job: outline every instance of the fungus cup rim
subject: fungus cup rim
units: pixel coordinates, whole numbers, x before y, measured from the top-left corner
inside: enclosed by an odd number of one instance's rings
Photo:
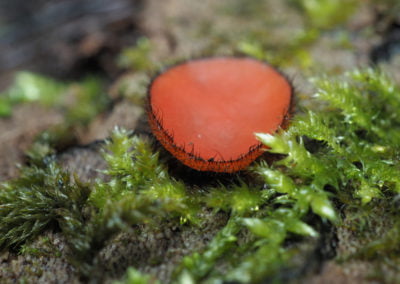
[[[173,133],[171,133],[163,127],[161,115],[156,113],[151,104],[151,88],[158,77],[176,67],[190,62],[217,59],[249,59],[258,62],[271,68],[285,79],[289,86],[290,90],[290,98],[289,105],[280,125],[275,131],[275,133],[281,129],[287,129],[294,112],[294,105],[295,91],[291,79],[278,68],[268,62],[249,56],[205,56],[178,61],[175,63],[160,69],[151,79],[147,87],[146,106],[145,105],[148,120],[152,133],[161,144],[169,153],[186,166],[199,171],[205,171],[221,173],[232,173],[244,170],[268,148],[260,142],[250,146],[248,152],[239,156],[237,159],[233,159],[221,161],[216,161],[212,158],[207,160],[198,155],[192,151],[188,152],[184,147],[175,144],[173,137]]]

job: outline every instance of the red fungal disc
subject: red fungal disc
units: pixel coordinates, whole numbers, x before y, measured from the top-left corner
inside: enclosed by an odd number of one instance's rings
[[[256,140],[254,133],[258,132],[271,134],[277,131],[279,127],[285,127],[289,117],[292,95],[292,87],[285,77],[269,65],[251,58],[221,57],[192,60],[170,68],[156,77],[149,86],[149,102],[148,113],[149,121],[152,131],[161,144],[174,156],[184,164],[199,171],[234,172],[245,168],[263,152],[262,144]]]

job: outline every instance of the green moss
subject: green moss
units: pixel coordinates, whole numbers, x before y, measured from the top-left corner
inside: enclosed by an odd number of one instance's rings
[[[14,83],[10,88],[0,95],[1,98],[0,103],[0,116],[7,116],[11,115],[13,106],[20,103],[29,102],[37,102],[46,106],[51,106],[57,104],[61,96],[66,90],[66,85],[64,84],[43,76],[29,72],[18,72],[15,77]]]
[[[63,224],[68,223],[71,216],[75,218],[82,218],[81,211],[88,197],[89,191],[88,187],[78,182],[73,183],[71,179],[70,174],[63,171],[50,159],[45,167],[41,168],[34,166],[22,169],[21,175],[18,179],[2,184],[0,188],[0,219],[2,225],[0,229],[0,248],[15,247],[22,244],[27,240],[31,240],[40,234],[53,223]]]
[[[180,280],[187,279],[194,283],[205,279],[209,276],[215,274],[216,271],[214,270],[216,262],[225,256],[229,252],[237,246],[237,235],[240,229],[237,218],[232,218],[227,224],[214,238],[209,244],[207,248],[204,252],[200,253],[197,252],[184,258],[180,267],[175,272],[174,278]]]
[[[0,116],[10,116],[12,113],[12,109],[15,105],[23,103],[37,103],[43,106],[56,109],[65,114],[65,127],[79,125],[85,125],[96,115],[105,109],[110,102],[109,98],[102,89],[103,88],[101,80],[93,77],[88,77],[80,82],[72,83],[62,83],[44,76],[28,72],[18,72],[15,77],[14,84],[0,96]]]
[[[137,71],[139,72],[132,73],[126,76],[123,76],[117,83],[115,89],[117,95],[121,97],[126,98],[134,104],[141,106],[145,105],[147,101],[147,87],[150,81],[150,75],[145,72]]]
[[[110,202],[128,198],[142,198],[155,203],[159,203],[158,207],[163,208],[164,213],[172,214],[182,220],[196,221],[196,213],[199,206],[195,204],[195,196],[190,196],[185,190],[183,183],[174,180],[170,178],[165,167],[158,162],[158,153],[153,153],[149,144],[135,136],[129,138],[129,132],[121,129],[116,129],[111,136],[111,140],[107,143],[103,155],[108,164],[108,169],[104,172],[111,177],[111,181],[107,183],[101,183],[96,186],[90,198],[91,202],[98,208],[102,210],[108,206]]]
[[[248,215],[252,212],[258,211],[260,206],[269,198],[269,194],[268,190],[260,190],[259,188],[255,188],[251,187],[243,182],[241,182],[240,185],[233,185],[228,188],[221,186],[217,188],[212,189],[207,195],[204,199],[207,206],[219,210],[231,211],[235,214],[242,216]]]
[[[169,177],[165,168],[158,161],[158,154],[152,152],[149,144],[135,136],[131,137],[129,132],[121,129],[116,129],[107,143],[103,155],[108,164],[108,168],[104,173],[110,176],[110,181],[96,184],[91,192],[86,211],[90,210],[90,215],[85,222],[66,223],[62,229],[68,237],[73,252],[71,261],[77,266],[85,277],[89,277],[96,266],[98,253],[114,235],[120,232],[133,232],[132,225],[145,224],[157,227],[167,220],[178,225],[187,222],[196,223],[198,206],[194,197],[186,193],[182,183],[177,182]]]
[[[210,47],[211,54],[215,50],[220,53],[221,46],[225,47],[222,52],[229,50],[234,53],[249,55],[268,62],[276,66],[284,67],[288,66],[293,67],[294,65],[300,67],[304,72],[316,65],[310,52],[312,46],[329,30],[336,29],[347,21],[360,5],[359,1],[351,0],[330,1],[326,0],[291,0],[283,1],[279,4],[267,0],[250,2],[241,0],[235,0],[228,6],[221,3],[221,9],[228,14],[227,20],[239,21],[243,24],[233,31],[225,30],[219,34],[213,30],[214,26],[209,23],[203,34],[207,32],[207,36],[215,39],[215,46]],[[351,48],[350,35],[345,31],[337,31],[335,37],[338,45],[342,48]],[[281,15],[278,20],[275,14]],[[280,33],[275,33],[278,28]],[[253,20],[248,22],[248,18]],[[282,24],[283,20],[287,24]],[[266,13],[270,16],[265,17]]]
[[[127,68],[132,69],[136,71],[147,71],[151,70],[154,66],[154,64],[150,58],[150,53],[152,49],[151,42],[145,37],[140,37],[137,41],[135,46],[124,49],[121,53],[118,59],[118,65],[123,68]]]
[[[60,145],[68,142],[75,127],[86,125],[110,103],[99,79],[88,78],[76,83],[63,83],[32,73],[19,73],[14,84],[0,99],[0,116],[10,116],[16,103],[35,102],[64,113],[65,123],[42,133],[28,151],[29,164],[21,169],[21,177],[0,185],[0,248],[14,249],[24,256],[43,257],[61,253],[47,248],[45,241],[38,246],[31,244],[47,229],[60,231],[68,245],[68,259],[74,266],[83,280],[97,282],[108,272],[100,270],[101,252],[120,232],[138,233],[140,227],[150,234],[167,225],[179,229],[195,226],[200,233],[203,225],[217,214],[224,214],[228,220],[203,249],[185,256],[175,269],[171,281],[188,283],[209,282],[283,282],[281,274],[293,269],[293,260],[304,252],[295,249],[297,243],[314,243],[320,236],[319,221],[335,229],[347,228],[364,243],[349,254],[339,256],[340,261],[358,260],[370,262],[375,267],[374,275],[379,280],[386,279],[382,263],[398,267],[400,238],[398,210],[400,138],[400,88],[381,72],[374,69],[364,69],[348,73],[336,78],[324,76],[311,80],[317,90],[312,109],[300,109],[287,131],[280,131],[277,135],[257,134],[258,139],[269,147],[269,152],[281,155],[282,159],[269,163],[262,162],[253,166],[240,182],[208,188],[193,188],[170,176],[166,167],[148,142],[123,129],[116,129],[103,147],[103,156],[108,166],[104,172],[107,181],[97,180],[91,185],[82,184],[57,165],[53,156]],[[210,54],[237,53],[249,55],[282,67],[296,65],[306,72],[313,64],[309,49],[323,33],[345,23],[359,5],[355,0],[328,1],[306,0],[287,0],[302,11],[302,20],[293,21],[294,26],[274,34],[272,29],[281,24],[272,17],[265,17],[270,2],[235,0],[231,6],[221,5],[226,13],[244,24],[232,29],[229,20],[226,30],[219,31],[212,22],[204,23],[196,35]],[[140,38],[134,47],[124,50],[118,60],[119,66],[135,71],[134,78],[129,77],[119,85],[118,93],[135,102],[143,102],[145,88],[155,64],[151,59],[152,46],[148,39]],[[158,283],[157,278],[130,267],[121,283]],[[349,47],[348,33],[337,33],[340,46]],[[213,213],[204,215],[203,209]],[[290,4],[285,11],[291,13]]]
[[[291,268],[293,259],[300,252],[287,244],[298,240],[311,241],[319,237],[319,227],[309,221],[318,219],[337,227],[342,226],[337,205],[351,206],[362,212],[378,206],[380,198],[395,209],[395,196],[400,190],[399,165],[400,89],[380,71],[367,69],[347,73],[337,78],[320,77],[312,80],[317,88],[315,99],[320,102],[320,109],[305,109],[294,118],[289,129],[273,135],[257,134],[258,139],[269,147],[269,152],[282,155],[281,159],[269,164],[262,162],[250,168],[252,179],[246,178],[239,182],[200,191],[194,190],[169,175],[166,166],[160,162],[158,153],[154,152],[149,142],[123,129],[115,129],[104,146],[103,156],[108,165],[104,173],[108,177],[108,181],[97,181],[92,185],[84,185],[59,168],[51,157],[54,152],[51,135],[43,135],[42,142],[31,149],[31,166],[22,168],[21,177],[2,185],[0,189],[0,222],[5,225],[0,228],[0,244],[2,248],[19,247],[21,252],[35,255],[41,252],[30,248],[27,242],[55,225],[65,237],[70,248],[69,259],[86,280],[95,280],[99,259],[99,253],[118,232],[135,233],[135,225],[146,226],[150,231],[166,224],[177,226],[201,226],[205,220],[200,209],[224,212],[230,218],[204,249],[185,256],[173,274],[172,281],[212,282],[231,281],[256,283],[268,279],[280,282],[280,271]],[[367,259],[392,255],[395,262],[399,238],[397,215],[391,211],[387,214],[397,226],[352,256]],[[125,283],[143,283],[157,281],[131,268],[126,276]],[[367,224],[376,215],[366,213],[358,216]],[[354,226],[357,233],[374,226]]]
[[[41,167],[45,166],[46,158],[56,154],[57,149],[65,149],[69,145],[76,143],[76,137],[73,135],[71,135],[72,130],[72,126],[68,124],[60,124],[52,127],[38,134],[35,138],[33,142],[27,150],[25,154],[29,160],[29,164],[36,165]]]
[[[305,14],[307,20],[310,25],[317,28],[330,28],[336,25],[341,24],[347,20],[353,13],[358,6],[359,2],[355,0],[341,0],[337,1],[323,0],[289,0],[289,2],[293,4],[302,9]]]
[[[7,117],[11,115],[12,111],[13,104],[9,98],[3,95],[4,96],[0,97],[0,117]]]
[[[116,281],[112,283],[115,284],[149,284],[147,283],[155,284],[159,284],[160,282],[153,277],[149,275],[145,275],[141,273],[135,269],[131,267],[127,269],[126,275],[122,281]]]
[[[85,125],[89,123],[95,116],[105,110],[110,102],[109,98],[104,91],[102,82],[100,79],[93,77],[89,77],[80,82],[71,84],[69,89],[70,93],[65,95],[73,96],[64,100],[71,99],[73,104],[65,103],[67,109],[66,114],[66,122],[71,125]]]
[[[289,41],[278,45],[274,43],[264,43],[258,40],[248,39],[240,41],[235,45],[236,51],[243,54],[257,58],[261,60],[266,61],[273,65],[280,66],[290,66],[297,65],[304,69],[311,67],[313,62],[308,49],[316,40],[320,35],[320,31],[314,28],[310,28],[292,35]]]
[[[37,258],[44,257],[60,257],[62,256],[62,252],[60,251],[53,245],[48,237],[45,237],[39,236],[37,241],[36,239],[34,243],[29,243],[29,242],[22,244],[19,249],[19,254],[26,256],[32,256]]]
[[[12,103],[29,102],[33,102],[37,101],[45,105],[50,106],[55,104],[60,97],[60,95],[66,90],[66,85],[44,76],[28,72],[21,72],[16,74],[14,83],[4,95],[7,96]]]

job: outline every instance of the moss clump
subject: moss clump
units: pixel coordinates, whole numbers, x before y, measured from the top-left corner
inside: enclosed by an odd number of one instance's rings
[[[24,168],[21,173],[21,175],[18,179],[2,184],[0,188],[0,219],[2,225],[0,229],[0,248],[16,247],[27,241],[32,239],[40,234],[53,223],[62,226],[67,223],[72,219],[82,220],[82,210],[89,195],[89,188],[85,185],[72,181],[69,173],[62,171],[51,159],[44,168],[35,166]]]
[[[120,67],[132,69],[136,71],[147,71],[151,70],[154,66],[154,62],[152,62],[149,55],[152,49],[150,41],[145,37],[140,37],[137,41],[135,46],[124,49],[121,53],[118,59],[118,63]]]
[[[327,185],[337,189],[338,195],[344,189],[361,199],[363,203],[368,203],[373,197],[378,197],[386,191],[399,192],[400,180],[396,174],[400,166],[396,158],[400,141],[399,129],[400,123],[399,117],[400,113],[398,93],[399,89],[383,74],[378,71],[368,69],[364,71],[348,72],[344,78],[334,79],[325,77],[313,80],[318,89],[316,97],[329,103],[322,111],[308,111],[305,115],[297,116],[289,131],[276,136],[264,135],[259,136],[263,142],[271,148],[271,152],[288,155],[276,165],[286,166],[286,173],[307,182],[309,187],[321,189]],[[304,142],[305,137],[318,141],[325,146],[308,151]]]
[[[159,163],[158,157],[158,153],[153,153],[149,143],[135,136],[129,137],[130,133],[122,129],[116,129],[113,133],[110,140],[106,144],[103,155],[108,164],[108,169],[104,172],[112,179],[107,183],[101,183],[96,186],[90,198],[91,203],[100,210],[104,210],[109,206],[114,207],[113,202],[117,202],[120,200],[144,198],[150,202],[158,203],[157,209],[163,209],[162,212],[175,215],[181,219],[196,222],[196,213],[198,208],[195,204],[194,196],[190,196],[185,190],[183,183],[174,180],[170,178],[165,167]]]
[[[28,102],[38,102],[43,105],[48,106],[53,106],[59,100],[61,95],[66,89],[66,85],[46,77],[36,74],[28,72],[20,72],[16,74],[14,84],[6,91],[2,94],[0,94],[0,117],[11,115],[13,106],[17,104]]]
[[[352,0],[341,0],[337,1],[321,0],[288,0],[293,4],[301,9],[305,15],[309,25],[316,28],[330,28],[336,25],[341,24],[347,20],[353,13],[358,6],[359,5],[358,1]]]
[[[160,282],[151,276],[149,275],[145,275],[141,273],[137,270],[131,267],[127,269],[126,275],[122,281],[114,281],[113,284],[149,284],[147,283],[155,284],[159,284]]]
[[[247,39],[248,40],[239,41],[236,45],[237,52],[257,58],[261,60],[266,61],[273,65],[280,66],[291,66],[295,65],[300,66],[305,69],[310,68],[312,65],[313,61],[308,49],[318,38],[320,35],[320,31],[316,29],[306,29],[303,31],[299,32],[292,37],[290,41],[282,45],[267,44],[263,44],[257,40]]]
[[[16,74],[14,84],[0,96],[0,118],[12,115],[12,109],[15,105],[23,103],[37,103],[46,107],[51,107],[63,112],[66,120],[65,125],[69,126],[76,125],[85,125],[96,115],[105,109],[110,102],[109,98],[102,90],[102,81],[94,77],[88,77],[80,82],[70,83],[62,83],[44,76],[29,72],[20,72]]]

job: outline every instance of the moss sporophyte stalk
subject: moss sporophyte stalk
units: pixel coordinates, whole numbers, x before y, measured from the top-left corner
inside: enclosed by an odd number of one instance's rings
[[[169,174],[167,169],[149,142],[122,129],[116,129],[104,146],[103,156],[108,165],[105,171],[108,181],[97,180],[92,184],[83,184],[58,165],[55,157],[36,157],[34,164],[21,168],[21,177],[1,184],[0,192],[0,247],[6,249],[29,251],[26,246],[39,235],[55,225],[67,241],[69,254],[66,258],[74,265],[84,279],[96,278],[102,248],[119,232],[138,233],[138,226],[152,232],[163,226],[170,226],[183,230],[189,228],[201,228],[210,216],[201,214],[205,210],[216,216],[222,212],[227,220],[206,246],[183,257],[171,276],[170,282],[189,281],[195,282],[206,281],[261,282],[265,279],[282,280],[280,271],[287,271],[299,252],[291,244],[299,241],[319,238],[321,232],[316,220],[337,228],[341,226],[338,208],[351,207],[363,212],[364,208],[374,208],[378,199],[396,209],[396,197],[400,192],[399,162],[400,128],[400,89],[384,74],[375,68],[349,72],[338,78],[324,77],[311,80],[317,89],[315,100],[323,102],[319,108],[305,109],[294,117],[289,128],[274,135],[261,133],[256,136],[267,147],[269,152],[280,154],[283,158],[269,164],[261,162],[248,169],[252,179],[242,178],[241,182],[195,190]],[[370,245],[367,251],[360,252],[357,257],[370,257],[371,253],[379,257],[386,251],[400,245],[399,231],[394,229],[376,246]],[[140,273],[140,267],[129,268],[124,283],[137,279],[141,283],[153,281],[155,277]]]

